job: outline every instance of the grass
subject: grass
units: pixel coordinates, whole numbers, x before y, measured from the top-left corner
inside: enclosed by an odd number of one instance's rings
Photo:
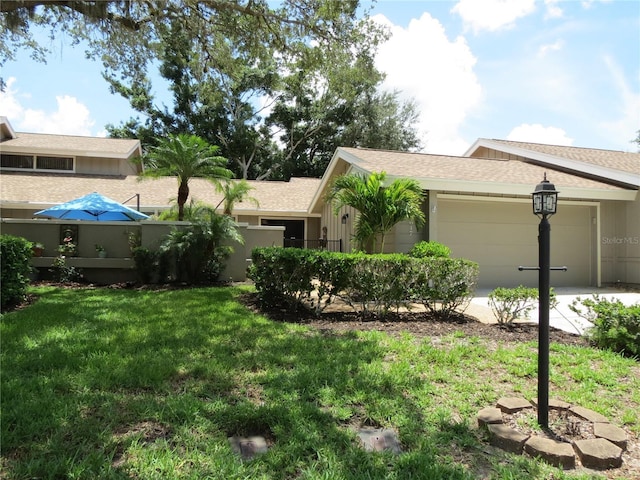
[[[395,338],[379,332],[324,333],[301,325],[277,323],[249,311],[236,301],[241,288],[206,288],[166,291],[145,291],[40,287],[32,291],[40,300],[27,308],[3,316],[1,326],[1,428],[2,478],[289,479],[523,479],[588,479],[591,475],[561,471],[535,460],[499,452],[488,456],[483,432],[474,427],[477,411],[507,394],[536,398],[535,344],[489,344],[481,339],[452,335],[435,342],[406,334]],[[551,395],[596,410],[640,434],[640,376],[637,362],[601,350],[554,345],[551,354]],[[404,454],[367,453],[358,447],[355,426],[396,428]],[[270,444],[270,452],[245,462],[232,453],[227,438],[231,435],[264,435]]]

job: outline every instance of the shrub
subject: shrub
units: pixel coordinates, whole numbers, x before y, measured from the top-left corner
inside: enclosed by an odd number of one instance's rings
[[[508,288],[500,287],[493,290],[489,295],[489,304],[499,324],[510,324],[515,320],[522,317],[527,317],[530,312],[535,308],[538,300],[538,288],[528,288],[521,285],[515,288]]]
[[[422,302],[433,313],[446,317],[470,299],[477,281],[478,267],[475,263],[461,259],[429,258],[414,258],[401,254],[382,254],[370,255],[362,253],[350,254],[292,248],[271,247],[254,249],[248,275],[254,282],[261,302],[267,307],[284,306],[295,309],[302,305],[310,305],[317,315],[338,296],[361,314],[385,315],[391,308],[409,307],[412,302]]]
[[[618,299],[607,300],[596,294],[591,298],[582,300],[579,296],[569,307],[581,317],[591,322],[594,325],[585,332],[593,344],[600,348],[612,350],[633,357],[640,357],[640,304],[626,306]]]
[[[29,261],[32,255],[32,243],[23,238],[9,235],[0,235],[0,271],[1,277],[0,284],[1,308],[3,311],[7,308],[21,302],[26,297],[26,293],[29,282],[29,276],[31,272]]]
[[[381,254],[369,255],[360,253],[351,257],[352,261],[349,269],[347,287],[338,294],[344,301],[353,307],[358,306],[363,315],[371,314],[384,315],[392,308],[408,307],[411,299],[412,284],[415,278],[412,267],[412,259],[402,254]]]
[[[442,318],[449,318],[454,312],[459,307],[468,305],[474,293],[479,272],[479,268],[477,263],[464,259],[436,258],[428,257],[420,260],[418,268],[417,278],[414,284],[412,295],[416,301],[421,302],[428,311]]]
[[[443,244],[433,241],[422,241],[413,245],[408,255],[412,257],[419,258],[433,257],[440,258],[450,258],[451,251],[450,248]]]
[[[66,258],[64,255],[58,255],[53,261],[52,266],[49,270],[53,275],[56,281],[61,283],[80,282],[83,278],[82,270],[72,266],[67,265]]]
[[[135,264],[136,272],[139,282],[145,284],[151,283],[156,275],[157,267],[158,255],[156,252],[152,251],[145,247],[137,246],[132,247],[132,254]]]

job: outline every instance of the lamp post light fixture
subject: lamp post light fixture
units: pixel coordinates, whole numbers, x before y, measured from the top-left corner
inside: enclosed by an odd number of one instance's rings
[[[532,195],[533,203],[533,213],[541,219],[539,225],[539,268],[539,330],[538,353],[538,424],[544,428],[548,428],[549,392],[549,319],[550,297],[550,224],[547,218],[556,213],[558,192],[555,190],[555,186],[547,180],[545,172],[543,181],[537,185]]]

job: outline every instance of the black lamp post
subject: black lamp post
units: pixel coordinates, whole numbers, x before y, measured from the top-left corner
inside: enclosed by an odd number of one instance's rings
[[[538,363],[538,422],[541,427],[548,428],[549,389],[549,319],[550,297],[550,225],[547,218],[556,213],[558,192],[555,190],[555,186],[548,181],[545,172],[543,181],[537,185],[532,195],[533,201],[533,213],[541,219],[539,225],[539,326]]]

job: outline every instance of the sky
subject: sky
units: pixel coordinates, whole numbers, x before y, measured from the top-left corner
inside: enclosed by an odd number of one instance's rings
[[[461,155],[480,137],[627,151],[637,151],[633,141],[640,126],[640,0],[380,0],[376,3],[360,0],[364,7],[370,7],[374,20],[389,27],[391,37],[379,49],[375,65],[386,74],[384,88],[399,91],[402,99],[415,101],[420,115],[418,126],[425,153]],[[4,93],[0,93],[0,115],[7,116],[14,130],[25,132],[104,136],[106,124],[118,125],[136,114],[122,97],[111,94],[101,75],[101,63],[85,59],[84,51],[63,38],[53,44],[54,53],[42,64],[30,59],[27,52],[19,52],[17,60],[4,64],[1,75],[8,84]]]

